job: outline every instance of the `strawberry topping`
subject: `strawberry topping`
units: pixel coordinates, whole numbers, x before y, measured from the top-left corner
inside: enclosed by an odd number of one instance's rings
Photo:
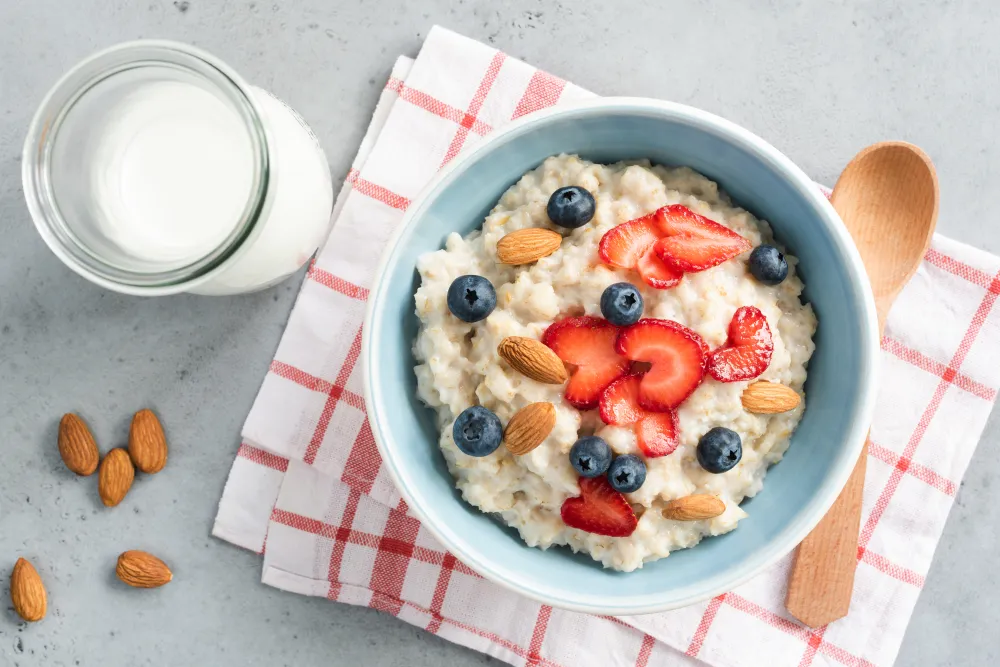
[[[565,499],[561,509],[561,516],[566,525],[591,533],[613,537],[626,537],[631,535],[637,527],[638,521],[625,496],[612,488],[604,475],[592,478],[579,478],[579,484],[582,496]]]
[[[542,342],[554,351],[561,360],[575,367],[565,389],[564,398],[575,407],[582,410],[597,408],[601,394],[606,387],[625,373],[629,367],[629,362],[615,351],[618,328],[600,317],[583,316],[563,319],[550,325],[542,337]]]
[[[673,452],[679,444],[674,412],[650,412],[639,405],[639,393],[642,374],[625,376],[615,381],[603,392],[600,402],[600,412],[602,420],[609,425],[626,426],[631,425],[637,437],[638,446],[647,458],[665,456]]]
[[[729,325],[727,345],[713,351],[709,356],[707,370],[712,377],[721,382],[733,382],[749,380],[757,377],[766,370],[771,360],[773,349],[772,335],[766,317],[757,307],[743,306],[736,311]]]
[[[654,213],[621,224],[613,228],[604,234],[599,244],[598,253],[603,262],[616,267],[628,269],[633,269],[650,247],[654,245],[661,235],[658,222]]]
[[[655,251],[655,244],[652,244],[640,258],[635,267],[643,281],[648,285],[656,289],[667,289],[676,286],[681,280],[683,273],[673,268],[662,261]]]
[[[694,212],[684,206],[674,205],[661,208],[656,213],[661,231],[664,236],[655,244],[655,252],[667,265],[680,272],[699,272],[716,266],[750,249],[752,245],[748,240],[726,227]]]
[[[649,362],[652,368],[642,376],[639,388],[638,403],[643,409],[659,412],[664,412],[679,405],[696,389],[703,379],[708,349],[701,337],[693,331],[673,321],[654,319],[643,319],[619,333],[615,346],[619,354],[633,361]]]

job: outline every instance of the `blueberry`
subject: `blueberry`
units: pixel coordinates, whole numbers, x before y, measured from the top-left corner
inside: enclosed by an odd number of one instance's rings
[[[476,275],[464,275],[455,279],[450,286],[447,295],[447,304],[452,314],[464,321],[470,323],[479,321],[486,318],[495,308],[497,299],[494,287],[486,278]]]
[[[700,465],[707,471],[713,473],[723,473],[733,468],[741,460],[742,454],[741,438],[735,431],[722,427],[714,427],[702,436],[697,447],[697,458]]]
[[[641,295],[635,286],[627,282],[620,282],[611,285],[605,289],[601,296],[600,305],[602,314],[607,321],[618,326],[628,326],[637,322],[643,314],[644,303]]]
[[[572,447],[569,453],[571,464],[581,477],[596,477],[605,473],[611,464],[612,456],[612,451],[606,441],[599,437],[593,436],[580,438]]]
[[[588,223],[594,216],[596,208],[596,203],[590,192],[580,186],[569,186],[558,189],[550,196],[547,206],[547,214],[550,220],[556,225],[567,228],[578,228]]]
[[[781,283],[788,275],[788,265],[782,253],[775,246],[765,245],[760,245],[753,250],[749,259],[750,270],[754,277],[761,283],[772,286]]]
[[[645,481],[646,475],[646,467],[643,461],[638,456],[627,454],[615,458],[608,469],[608,479],[611,486],[616,490],[622,493],[630,493],[639,489]]]
[[[503,436],[503,429],[499,418],[491,411],[481,406],[472,406],[461,413],[455,422],[453,428],[453,435],[455,443],[462,452],[472,457],[482,457],[491,454],[499,447]]]

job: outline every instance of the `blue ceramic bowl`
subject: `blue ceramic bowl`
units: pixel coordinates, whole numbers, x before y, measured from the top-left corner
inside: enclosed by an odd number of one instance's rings
[[[448,550],[481,575],[515,591],[554,606],[593,613],[618,615],[656,612],[695,603],[734,588],[790,552],[820,520],[846,482],[859,455],[873,412],[878,335],[874,303],[860,257],[836,212],[809,178],[786,157],[751,132],[711,114],[681,105],[636,98],[606,98],[570,108],[557,108],[532,115],[495,134],[447,166],[409,208],[382,260],[378,281],[371,293],[363,341],[366,401],[373,434],[385,463],[404,499]],[[800,261],[799,269],[820,322],[807,383],[808,407],[784,459],[769,471],[763,491],[743,504],[749,515],[735,530],[625,574],[606,569],[590,558],[562,547],[543,550],[527,547],[513,529],[504,527],[461,500],[440,451],[433,413],[417,399],[411,347],[418,327],[413,296],[419,281],[414,265],[420,254],[439,249],[450,232],[465,234],[478,227],[504,191],[548,156],[566,152],[602,163],[642,157],[665,165],[686,165],[717,181],[737,204],[772,224],[776,235]]]

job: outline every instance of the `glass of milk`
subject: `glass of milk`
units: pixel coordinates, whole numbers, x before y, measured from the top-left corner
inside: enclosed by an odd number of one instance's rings
[[[174,293],[231,294],[267,288],[292,274],[309,260],[328,232],[334,195],[327,159],[314,135],[294,111],[265,91],[248,85],[236,72],[211,55],[187,45],[163,41],[139,41],[118,45],[85,59],[54,85],[34,117],[24,146],[22,178],[27,203],[37,229],[52,251],[73,271],[106,288],[134,295],[161,295]]]

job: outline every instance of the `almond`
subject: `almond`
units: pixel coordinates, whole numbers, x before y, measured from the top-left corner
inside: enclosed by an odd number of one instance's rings
[[[141,588],[157,588],[170,582],[173,576],[168,566],[160,559],[148,553],[136,550],[123,552],[117,560],[116,573],[119,579],[130,586]]]
[[[698,494],[688,496],[669,501],[662,512],[663,517],[670,520],[683,521],[693,521],[714,518],[724,513],[726,508],[725,503],[715,496]]]
[[[160,422],[154,413],[147,409],[142,409],[134,415],[130,430],[128,452],[136,468],[142,472],[150,474],[154,474],[162,470],[166,464],[168,451],[165,435]]]
[[[539,341],[524,337],[512,336],[504,339],[499,345],[497,349],[498,354],[511,366],[520,373],[536,381],[551,384],[561,384],[567,380],[568,374],[562,360],[549,348]]]
[[[741,399],[743,406],[748,412],[760,414],[772,414],[786,412],[798,406],[800,402],[800,395],[792,389],[784,385],[765,381],[758,381],[748,386],[743,392]]]
[[[96,442],[86,424],[80,417],[72,413],[67,413],[62,417],[59,428],[58,441],[58,447],[63,461],[70,470],[80,476],[89,476],[97,470],[100,459],[100,455]]]
[[[554,404],[547,402],[536,402],[528,405],[521,409],[511,418],[504,432],[504,441],[507,448],[512,454],[519,455],[527,454],[543,442],[555,425],[556,415]]]
[[[503,237],[497,244],[497,256],[501,263],[512,265],[520,265],[532,263],[555,252],[560,247],[563,237],[555,231],[539,228],[527,228],[515,231]]]
[[[47,610],[47,595],[41,578],[31,563],[21,557],[16,563],[12,573],[10,587],[12,604],[17,614],[26,621],[35,623],[45,617]]]
[[[134,468],[127,452],[121,448],[117,448],[110,451],[105,457],[100,466],[99,473],[98,488],[100,497],[105,506],[112,507],[117,506],[126,496],[134,480]]]

